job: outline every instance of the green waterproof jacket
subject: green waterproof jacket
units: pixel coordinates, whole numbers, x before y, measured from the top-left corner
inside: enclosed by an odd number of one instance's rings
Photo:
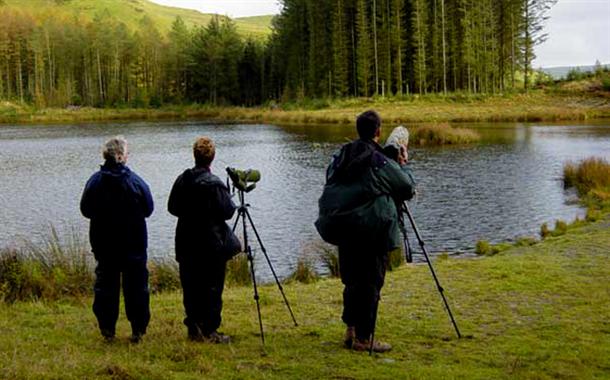
[[[319,217],[315,224],[318,231],[325,241],[334,245],[357,244],[365,244],[392,250],[400,246],[399,227],[397,205],[413,197],[415,190],[415,182],[408,165],[401,165],[385,156],[380,146],[372,141],[357,140],[344,146],[333,157],[332,162],[327,170],[326,183],[323,193],[319,201]]]

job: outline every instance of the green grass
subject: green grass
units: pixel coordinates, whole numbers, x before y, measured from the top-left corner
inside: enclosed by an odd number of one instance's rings
[[[80,17],[91,19],[97,14],[106,12],[132,29],[136,29],[142,17],[147,16],[152,19],[163,34],[168,31],[176,17],[180,16],[189,27],[207,25],[212,18],[213,14],[205,14],[198,11],[161,5],[145,0],[66,0],[60,1],[61,5],[55,0],[5,0],[7,6],[25,8],[31,11],[49,13],[51,9],[56,8],[72,12]],[[244,35],[263,38],[270,34],[271,16],[261,16],[250,18],[239,18],[234,20],[239,31]]]
[[[610,101],[587,96],[585,94],[569,96],[541,91],[533,91],[529,94],[517,94],[502,96],[471,96],[460,94],[453,94],[446,97],[438,95],[367,99],[361,98],[327,101],[282,104],[248,108],[244,107],[215,107],[207,105],[165,106],[158,109],[143,109],[53,108],[38,109],[32,106],[6,102],[0,103],[0,123],[20,123],[73,122],[123,120],[200,119],[222,122],[242,122],[304,125],[327,124],[353,124],[357,115],[367,109],[375,109],[380,113],[385,124],[431,123],[456,122],[501,121],[515,122],[522,121],[535,121],[580,120],[605,117],[610,117]]]
[[[261,348],[252,290],[248,287],[232,287],[225,291],[222,330],[235,338],[229,346],[215,346],[188,342],[182,325],[183,311],[179,293],[164,293],[152,296],[152,320],[148,334],[139,346],[128,344],[129,327],[122,314],[118,328],[119,339],[111,344],[104,343],[98,334],[88,297],[48,303],[34,302],[0,305],[0,377],[15,379],[25,378],[192,379],[198,378],[219,379],[308,379],[323,378],[346,379],[410,379],[439,378],[506,379],[607,378],[610,374],[610,331],[608,320],[610,297],[608,247],[610,243],[610,219],[606,217],[600,222],[575,229],[560,237],[551,237],[534,246],[515,248],[480,260],[450,259],[436,261],[436,268],[463,334],[472,338],[456,340],[426,265],[404,266],[388,274],[379,314],[378,337],[394,344],[394,351],[374,357],[342,349],[340,342],[344,328],[340,321],[341,305],[341,285],[338,279],[326,279],[308,285],[292,283],[284,287],[301,326],[294,328],[275,285],[260,288],[263,318],[267,335],[265,354]]]

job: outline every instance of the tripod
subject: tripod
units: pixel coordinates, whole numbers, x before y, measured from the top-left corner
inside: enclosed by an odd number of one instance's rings
[[[298,326],[296,319],[284,292],[284,290],[273,267],[265,248],[252,219],[249,212],[248,208],[250,205],[245,202],[245,195],[246,191],[239,189],[238,194],[240,205],[238,208],[238,214],[233,227],[233,231],[234,233],[240,220],[242,221],[243,233],[243,243],[244,251],[247,255],[253,287],[254,295],[254,299],[256,303],[261,339],[263,347],[265,342],[263,325],[260,307],[259,296],[254,267],[254,256],[248,240],[247,229],[248,222],[254,233],[268,265],[271,271],[295,326]]]
[[[442,299],[458,338],[462,338],[461,334],[452,313],[449,305],[444,294],[444,288],[441,286],[426,249],[425,244],[419,233],[413,217],[406,201],[402,203],[401,213],[406,214],[412,227],[428,265],[438,290]],[[403,242],[405,250],[406,260],[408,263],[412,262],[412,253],[409,242],[403,215],[399,215],[400,230],[403,235]],[[378,303],[375,309],[375,316],[369,350],[369,354],[372,355],[374,344],[375,328]]]
[[[434,280],[445,307],[458,337],[458,339],[462,337],[456,322],[454,318],[448,303],[444,294],[444,288],[441,286],[430,259],[423,240],[420,235],[413,217],[408,206],[407,202],[403,202],[402,207],[402,212],[407,215],[425,258]],[[408,247],[408,238],[405,227],[403,222],[402,230],[406,246]]]

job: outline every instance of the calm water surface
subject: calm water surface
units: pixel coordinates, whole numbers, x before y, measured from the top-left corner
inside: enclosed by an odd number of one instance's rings
[[[150,184],[157,207],[149,222],[150,256],[173,258],[173,239],[176,220],[166,210],[167,199],[175,177],[192,164],[191,144],[198,135],[209,135],[217,142],[217,155],[213,171],[225,179],[225,166],[260,169],[263,177],[256,190],[246,196],[252,206],[250,211],[277,271],[282,275],[289,273],[300,256],[315,254],[319,239],[313,224],[317,214],[317,200],[322,190],[325,169],[333,152],[355,135],[352,127],[283,127],[264,125],[212,125],[199,122],[172,122],[168,123],[95,124],[51,126],[0,126],[0,247],[19,245],[24,239],[34,240],[54,224],[63,234],[73,228],[86,234],[88,223],[79,213],[79,201],[86,180],[101,165],[100,146],[108,136],[123,134],[130,142],[130,166]],[[471,252],[477,240],[504,241],[527,235],[536,235],[541,224],[559,219],[571,220],[584,212],[574,203],[575,195],[564,190],[560,181],[563,163],[595,155],[610,159],[610,121],[577,125],[474,124],[466,126],[478,129],[484,138],[484,144],[463,147],[419,148],[410,151],[420,193],[410,206],[431,251]],[[258,273],[267,278],[270,274],[261,260]]]

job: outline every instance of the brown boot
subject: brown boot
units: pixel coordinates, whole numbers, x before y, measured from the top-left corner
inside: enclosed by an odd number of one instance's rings
[[[344,340],[344,344],[346,348],[351,349],[355,338],[355,327],[352,326],[348,326],[346,330]]]
[[[369,351],[371,346],[370,340],[360,340],[355,338],[352,345],[352,349],[356,351]],[[373,344],[373,351],[379,353],[389,352],[392,348],[390,344],[375,340]]]

